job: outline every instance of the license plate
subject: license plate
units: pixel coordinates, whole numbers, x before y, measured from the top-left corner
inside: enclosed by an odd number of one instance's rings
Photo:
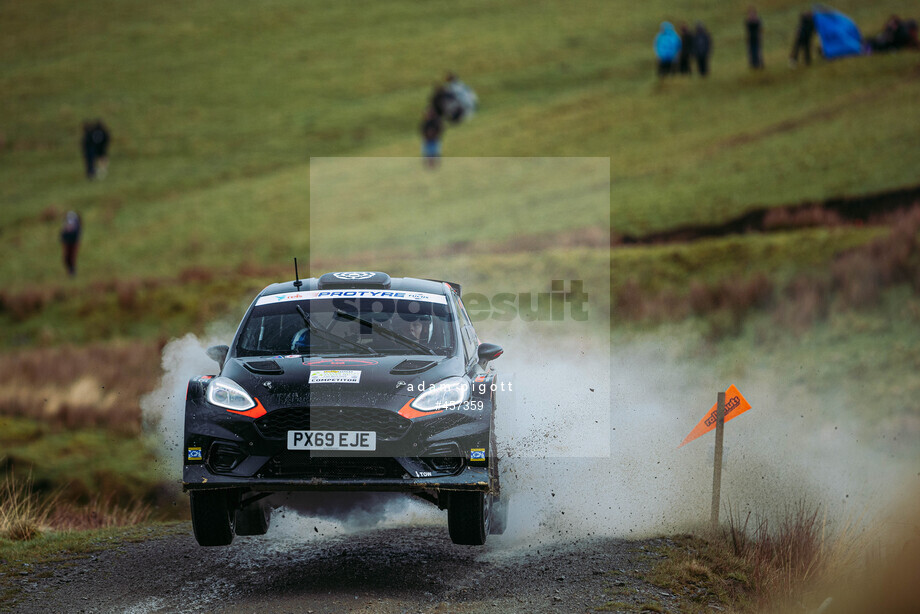
[[[372,451],[376,450],[376,433],[361,431],[287,431],[287,449],[292,450],[355,450]]]

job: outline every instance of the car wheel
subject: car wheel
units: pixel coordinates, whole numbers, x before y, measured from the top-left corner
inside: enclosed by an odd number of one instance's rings
[[[451,493],[448,505],[448,525],[450,537],[453,543],[463,545],[483,545],[489,532],[492,507],[492,497],[491,493],[475,492],[459,492]]]
[[[270,521],[271,509],[260,500],[241,509],[236,512],[235,533],[240,536],[244,536],[265,535],[270,525]]]
[[[228,545],[232,542],[235,514],[231,511],[229,496],[226,491],[218,490],[211,491],[191,491],[190,496],[190,501],[193,530],[197,542],[202,546],[221,546]]]

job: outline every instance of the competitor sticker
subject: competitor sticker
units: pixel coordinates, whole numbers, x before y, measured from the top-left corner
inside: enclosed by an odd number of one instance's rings
[[[321,383],[359,383],[362,371],[356,370],[323,370],[319,371],[311,370],[308,384]]]
[[[485,451],[484,447],[479,449],[471,449],[470,454],[470,461],[485,461]]]
[[[202,451],[201,447],[189,447],[187,450],[187,461],[202,461]]]
[[[256,306],[292,301],[344,298],[373,298],[414,301],[446,305],[446,296],[442,295],[419,292],[370,289],[348,289],[346,290],[324,290],[277,294],[260,297],[256,302]]]

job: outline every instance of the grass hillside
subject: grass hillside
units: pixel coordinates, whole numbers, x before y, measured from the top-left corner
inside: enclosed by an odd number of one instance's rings
[[[445,153],[454,156],[609,156],[612,224],[617,232],[641,234],[682,224],[718,222],[752,207],[870,192],[917,183],[919,116],[905,112],[920,99],[919,56],[911,53],[817,63],[810,69],[789,70],[786,60],[801,3],[776,1],[759,4],[765,27],[766,72],[754,74],[745,65],[741,7],[715,2],[582,2],[576,8],[557,2],[384,3],[286,2],[179,3],[53,2],[6,3],[0,9],[4,70],[0,77],[4,100],[0,177],[0,222],[4,235],[0,273],[7,287],[20,288],[60,281],[56,231],[62,211],[77,208],[86,218],[81,280],[177,275],[190,266],[227,269],[242,265],[271,265],[307,251],[308,197],[310,156],[416,156],[418,147],[417,125],[432,83],[450,68],[478,90],[483,108],[470,124],[447,130]],[[715,51],[710,79],[658,81],[653,75],[652,40],[661,19],[705,21],[713,32]],[[77,144],[82,119],[102,116],[113,133],[111,174],[104,182],[85,181]],[[840,2],[867,33],[875,33],[889,13],[909,14],[914,4],[895,0],[880,3]],[[469,219],[495,211],[488,203],[468,202]],[[469,223],[470,239],[481,231]]]
[[[188,516],[184,501],[158,471],[140,401],[162,375],[161,353],[170,338],[233,327],[256,290],[290,276],[294,256],[323,270],[380,269],[399,275],[455,277],[470,291],[490,293],[557,279],[584,279],[595,310],[612,315],[614,353],[665,345],[673,355],[663,385],[692,368],[695,386],[713,390],[725,383],[759,382],[759,416],[788,409],[772,384],[809,401],[800,411],[837,417],[885,453],[885,465],[917,461],[920,351],[920,210],[854,225],[822,212],[778,213],[769,231],[679,243],[609,247],[608,234],[641,236],[686,226],[723,223],[751,210],[920,186],[920,52],[843,59],[792,69],[786,64],[803,0],[764,0],[757,3],[764,25],[766,71],[748,69],[742,20],[748,3],[717,0],[433,1],[160,0],[33,0],[0,3],[0,462],[8,494],[0,497],[0,559],[20,558],[10,520],[21,512],[8,493],[39,493],[39,513],[25,523],[38,549],[70,547],[54,531]],[[477,91],[482,106],[472,121],[447,128],[442,168],[427,172],[420,163],[418,125],[433,86],[450,69]],[[710,77],[657,79],[651,43],[662,20],[706,23],[715,41]],[[109,176],[92,182],[84,178],[79,142],[82,121],[102,117],[112,132]],[[852,16],[866,35],[876,34],[890,14],[919,18],[916,0],[837,1],[834,6]],[[63,213],[78,210],[85,223],[76,279],[65,277],[58,238]],[[694,591],[706,568],[690,560]],[[818,435],[833,443],[829,422]]]

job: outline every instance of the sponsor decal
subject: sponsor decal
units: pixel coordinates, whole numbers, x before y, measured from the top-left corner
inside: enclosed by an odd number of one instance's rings
[[[189,447],[187,450],[187,461],[201,461],[203,457],[202,456],[202,451],[201,447]]]
[[[277,294],[260,297],[256,302],[257,306],[282,302],[342,298],[374,298],[423,302],[446,305],[446,296],[442,295],[419,292],[399,291],[372,289],[348,289],[344,290],[324,290]]]
[[[311,370],[308,383],[310,384],[319,383],[359,383],[362,371],[356,370]]]
[[[333,274],[335,278],[345,280],[363,280],[372,278],[375,274],[372,272],[340,272]]]
[[[727,422],[749,410],[751,406],[736,387],[732,385],[725,392],[725,409],[724,422]],[[717,404],[714,404],[707,413],[687,436],[678,448],[679,448],[702,435],[715,429],[717,420]]]
[[[485,381],[486,377],[487,376],[481,375],[479,376],[477,376],[474,381],[477,383],[479,383]]]
[[[433,472],[418,471],[415,472],[417,478],[424,478],[431,477]]]
[[[479,448],[477,449],[471,449],[470,454],[470,461],[486,461],[485,452],[485,448]]]
[[[341,366],[368,366],[377,365],[378,361],[374,360],[360,359],[350,359],[343,358],[339,359],[319,359],[304,363],[310,366],[330,366],[334,367]]]

